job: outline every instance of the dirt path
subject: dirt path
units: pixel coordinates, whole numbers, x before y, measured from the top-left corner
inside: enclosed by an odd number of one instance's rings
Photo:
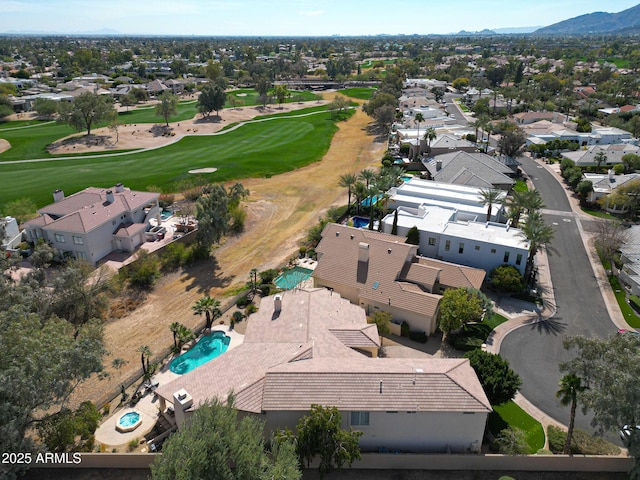
[[[105,366],[110,376],[99,381],[95,376],[78,389],[74,403],[86,399],[100,400],[107,391],[116,390],[122,381],[139,369],[139,354],[135,351],[143,344],[149,345],[152,351],[159,352],[173,343],[168,326],[176,320],[192,328],[203,320],[192,314],[191,305],[205,293],[223,299],[224,292],[247,281],[249,272],[253,267],[261,270],[279,266],[296,253],[300,241],[307,231],[330,206],[346,203],[347,197],[345,189],[338,186],[339,176],[345,173],[356,173],[368,167],[378,167],[385,146],[364,132],[371,119],[359,109],[348,121],[340,123],[329,150],[322,161],[297,170],[267,179],[248,179],[242,183],[252,191],[246,205],[247,211],[246,232],[239,237],[230,239],[215,251],[217,269],[208,263],[183,274],[175,274],[164,277],[144,304],[127,317],[109,322],[105,329],[106,346],[110,353],[105,360]],[[116,358],[125,359],[128,363],[118,371],[111,369],[111,361]]]

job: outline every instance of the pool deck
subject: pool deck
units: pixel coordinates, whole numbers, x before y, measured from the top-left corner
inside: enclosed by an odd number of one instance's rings
[[[134,407],[121,408],[114,411],[98,428],[95,433],[95,437],[96,441],[108,447],[117,447],[125,445],[134,439],[142,439],[147,433],[151,431],[157,420],[160,413],[159,408],[159,402],[157,396],[152,393],[146,393]],[[132,432],[123,433],[116,431],[116,424],[121,415],[133,410],[138,411],[141,415],[142,421],[141,425]],[[153,376],[152,383],[165,384],[181,376],[170,371],[169,366],[170,362],[174,357],[172,356],[167,358],[156,375]],[[227,351],[240,345],[244,341],[244,336],[230,329],[228,325],[214,325],[211,331],[222,331],[231,338]]]

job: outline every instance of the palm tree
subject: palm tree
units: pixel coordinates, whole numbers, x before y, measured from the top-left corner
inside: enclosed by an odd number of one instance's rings
[[[216,318],[220,317],[222,313],[220,309],[221,304],[219,300],[213,298],[207,295],[196,301],[192,307],[194,314],[201,315],[204,313],[206,317],[206,329],[211,329],[213,322]]]
[[[508,217],[511,222],[511,226],[518,229],[520,217],[525,210],[526,202],[526,197],[527,191],[513,191],[510,197],[508,197],[503,200],[503,204],[508,210]]]
[[[367,190],[368,189],[370,185],[377,177],[377,173],[372,170],[368,169],[364,169],[358,176],[358,180],[364,180],[366,185]]]
[[[350,213],[351,201],[351,197],[352,189],[357,180],[356,176],[352,174],[344,174],[340,176],[339,186],[343,187],[348,188],[348,196],[347,217]]]
[[[520,235],[530,243],[529,254],[526,269],[525,278],[530,281],[533,269],[533,264],[536,253],[542,249],[546,249],[548,245],[554,237],[554,232],[553,228],[545,223],[540,212],[533,212],[528,215],[527,219],[521,229]]]
[[[563,454],[570,454],[570,449],[574,426],[577,404],[577,395],[586,389],[586,386],[582,385],[581,378],[573,374],[566,374],[561,379],[559,383],[559,389],[556,393],[556,398],[558,398],[563,406],[571,405],[570,414],[570,420],[566,440],[563,449]]]
[[[177,350],[181,349],[184,344],[192,340],[194,336],[193,332],[187,327],[179,323],[179,327],[177,333]]]
[[[418,149],[417,153],[419,156],[420,152],[420,123],[424,122],[425,118],[421,112],[419,112],[415,114],[414,120],[418,127],[417,136],[418,143],[417,147]]]
[[[606,163],[607,159],[607,154],[602,150],[595,154],[594,159],[596,161],[598,172],[600,169],[600,167],[602,163]]]
[[[497,204],[502,196],[502,191],[495,189],[481,189],[479,194],[479,198],[482,204],[488,207],[487,214],[487,221],[491,221],[492,209],[493,205]]]
[[[177,348],[177,335],[179,330],[182,325],[178,322],[173,322],[170,326],[169,328],[173,335],[174,347]]]
[[[428,127],[424,135],[424,139],[427,141],[428,153],[430,153],[431,149],[431,142],[436,139],[437,136],[436,131],[433,127]]]
[[[356,201],[356,213],[359,214],[360,210],[361,203],[368,195],[368,190],[364,183],[360,182],[356,182],[353,187],[353,191]]]
[[[143,345],[138,348],[138,351],[141,355],[141,361],[143,372],[143,377],[147,380],[149,375],[150,369],[150,357],[152,356],[152,352],[147,345]]]
[[[546,207],[539,191],[537,190],[528,190],[523,194],[524,202],[523,207],[529,215],[542,209]]]

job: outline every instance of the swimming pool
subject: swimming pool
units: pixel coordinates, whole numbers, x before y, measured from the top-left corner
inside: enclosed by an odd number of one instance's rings
[[[223,332],[214,330],[211,334],[203,337],[197,342],[195,346],[185,353],[175,358],[170,364],[170,370],[177,374],[185,374],[215,358],[226,351],[230,342],[230,338]]]
[[[313,271],[299,266],[293,268],[285,271],[274,280],[274,284],[280,289],[289,290],[294,288],[300,283],[310,277]]]
[[[162,210],[161,213],[161,220],[164,221],[168,220],[169,218],[173,216],[173,212],[172,212],[168,210]]]
[[[370,206],[371,204],[375,205],[382,197],[382,195],[381,194],[373,197],[368,197],[364,199],[361,203],[362,206]]]
[[[361,217],[356,216],[352,217],[353,226],[356,228],[363,228],[367,227],[369,223],[369,219],[364,217]]]

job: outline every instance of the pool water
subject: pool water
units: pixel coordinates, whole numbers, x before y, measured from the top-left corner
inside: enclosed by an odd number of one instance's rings
[[[404,181],[402,182],[407,182],[411,180],[414,177],[410,176],[406,175],[407,176],[403,176],[400,178]]]
[[[364,217],[361,217],[356,216],[352,217],[353,226],[356,228],[363,228],[367,227],[369,223],[369,219]]]
[[[177,374],[185,374],[215,358],[227,351],[231,339],[224,332],[218,331],[214,331],[210,335],[202,337],[195,346],[185,353],[175,358],[170,364],[170,370]]]
[[[302,267],[297,266],[293,268],[285,271],[274,280],[274,284],[280,289],[289,290],[294,288],[300,283],[310,277],[313,271]]]
[[[173,217],[173,212],[166,210],[162,210],[161,213],[161,220],[164,221],[168,220],[172,215]]]
[[[368,197],[364,199],[361,203],[361,205],[366,207],[371,205],[375,205],[382,197],[382,195],[377,195],[372,198],[373,197]]]
[[[130,427],[136,424],[140,419],[140,414],[136,412],[130,412],[120,417],[120,418],[118,422],[122,427]]]

